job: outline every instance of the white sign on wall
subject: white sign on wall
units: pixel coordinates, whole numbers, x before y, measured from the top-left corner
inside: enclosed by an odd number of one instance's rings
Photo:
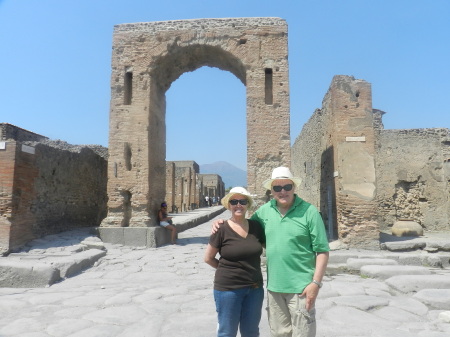
[[[35,148],[30,146],[24,145],[22,145],[22,149],[21,147],[22,152],[30,153],[31,154],[35,154]]]
[[[6,142],[0,142],[0,150],[5,150],[6,148]]]
[[[349,142],[365,142],[365,136],[362,136],[358,137],[346,137],[346,141]]]

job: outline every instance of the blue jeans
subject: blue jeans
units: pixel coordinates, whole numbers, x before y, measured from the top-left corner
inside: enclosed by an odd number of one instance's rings
[[[262,306],[264,297],[264,292],[263,287],[256,288],[248,287],[238,289],[229,291],[224,291],[214,290],[214,297],[216,306],[216,310],[218,314],[218,337],[237,337],[238,326],[242,337],[259,337],[259,324],[261,317]]]

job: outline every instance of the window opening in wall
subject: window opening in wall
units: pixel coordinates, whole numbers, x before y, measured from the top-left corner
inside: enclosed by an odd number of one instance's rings
[[[271,68],[266,68],[265,71],[265,104],[272,105],[273,103],[273,72]]]
[[[125,143],[124,146],[124,156],[126,169],[129,171],[132,169],[131,159],[132,155],[132,152],[131,147],[129,143]]]
[[[126,190],[120,192],[122,198],[123,218],[121,223],[121,227],[129,227],[129,225],[132,214],[131,202],[132,196],[131,192]]]
[[[125,73],[124,86],[124,104],[127,105],[131,105],[132,99],[132,89],[133,73],[128,71],[128,72]]]

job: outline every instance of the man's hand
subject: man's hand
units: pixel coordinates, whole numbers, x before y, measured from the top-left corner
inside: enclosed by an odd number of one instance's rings
[[[318,295],[319,289],[318,285],[314,284],[315,283],[310,283],[303,291],[299,296],[301,297],[306,296],[306,309],[308,312],[312,308],[314,307],[316,299]]]
[[[224,219],[219,219],[213,222],[211,230],[211,234],[215,234],[218,230],[220,226],[224,223]]]

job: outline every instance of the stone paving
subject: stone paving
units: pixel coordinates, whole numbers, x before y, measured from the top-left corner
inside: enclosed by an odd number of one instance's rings
[[[125,247],[119,245],[105,244],[106,255],[97,260],[92,267],[53,285],[42,288],[0,288],[0,337],[45,337],[50,336],[61,337],[116,337],[164,337],[183,336],[190,337],[215,336],[216,318],[212,289],[214,270],[203,262],[203,255],[213,220],[180,233],[177,245],[168,245],[158,248]],[[372,252],[351,250],[339,250],[331,252],[330,266],[317,302],[318,337],[439,337],[450,336],[450,275],[448,265],[448,253],[439,255],[442,267],[423,265],[431,254],[422,252],[398,253],[383,251]],[[86,238],[86,233],[81,239],[59,240],[68,246],[58,246],[56,236],[51,237],[52,244],[45,245],[45,237],[40,242],[41,253],[76,251],[75,247]],[[269,336],[266,313],[264,309],[260,327],[262,336]],[[229,218],[228,211],[215,218]],[[403,268],[412,268],[408,272]]]

